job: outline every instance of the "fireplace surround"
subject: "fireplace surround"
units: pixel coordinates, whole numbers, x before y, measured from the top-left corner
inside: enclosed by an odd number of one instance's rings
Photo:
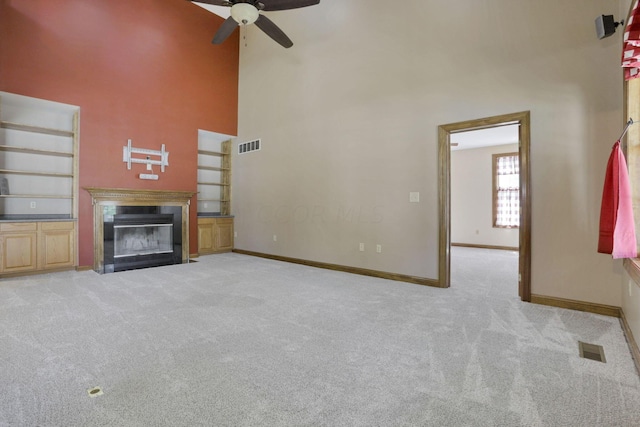
[[[182,263],[181,207],[177,206],[103,206],[103,241],[104,246],[103,267],[105,273],[141,268]]]
[[[194,192],[153,190],[143,190],[84,187],[91,194],[94,210],[94,270],[99,273],[106,273],[125,270],[189,262],[189,204]]]

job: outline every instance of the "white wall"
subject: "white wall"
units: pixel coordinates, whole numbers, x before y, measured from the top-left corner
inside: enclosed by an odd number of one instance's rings
[[[519,229],[515,228],[510,229],[493,227],[493,154],[518,152],[518,144],[511,144],[474,149],[456,150],[451,152],[451,242],[464,244],[515,247],[519,247]]]
[[[636,344],[640,344],[640,286],[625,271],[623,276],[622,285],[622,307],[625,317],[634,337]]]
[[[626,0],[542,0],[538,1],[476,0],[461,3],[442,0],[404,0],[400,9],[386,2],[324,0],[317,6],[268,15],[295,41],[292,49],[283,49],[252,25],[241,40],[239,142],[261,137],[264,147],[258,154],[234,157],[233,210],[236,216],[236,248],[432,278],[438,278],[438,125],[527,110],[531,111],[532,229],[532,293],[620,306],[621,265],[596,252],[602,179],[610,149],[623,124],[620,60],[621,32],[601,41],[595,36],[594,18],[601,14],[618,14]],[[420,203],[408,203],[408,192],[420,191]],[[371,250],[376,243],[383,244],[383,254]],[[367,251],[358,252],[358,242],[365,242]]]

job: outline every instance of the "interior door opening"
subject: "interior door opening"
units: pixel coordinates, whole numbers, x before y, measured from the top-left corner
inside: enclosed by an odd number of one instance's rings
[[[531,244],[530,240],[531,230],[530,171],[530,116],[529,111],[491,117],[439,126],[439,239],[439,286],[448,288],[451,284],[451,226],[452,222],[451,199],[451,162],[452,136],[483,130],[491,130],[495,133],[502,127],[506,128],[517,129],[519,145],[518,149],[519,183],[519,223],[517,244],[518,256],[518,294],[523,301],[530,301],[531,297],[530,278],[531,254]]]

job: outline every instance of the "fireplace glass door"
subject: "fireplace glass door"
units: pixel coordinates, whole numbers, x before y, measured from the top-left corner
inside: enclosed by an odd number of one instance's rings
[[[173,224],[150,224],[128,225],[114,225],[114,258],[121,258],[142,255],[149,255],[167,253],[173,253]]]
[[[104,273],[172,264],[182,263],[181,220],[181,208],[172,206],[105,206],[104,211]]]

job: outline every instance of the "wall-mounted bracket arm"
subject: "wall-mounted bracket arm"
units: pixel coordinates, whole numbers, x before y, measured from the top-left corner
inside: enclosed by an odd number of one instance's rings
[[[127,163],[128,170],[131,170],[131,164],[134,163],[150,165],[157,165],[161,166],[161,171],[165,172],[165,166],[169,166],[168,160],[169,152],[165,151],[165,144],[162,144],[161,150],[155,150],[131,147],[133,146],[130,138],[127,145],[123,147],[123,162]],[[137,158],[133,157],[133,154],[140,154],[146,156],[143,158]],[[151,156],[156,156],[160,159],[152,159]]]

